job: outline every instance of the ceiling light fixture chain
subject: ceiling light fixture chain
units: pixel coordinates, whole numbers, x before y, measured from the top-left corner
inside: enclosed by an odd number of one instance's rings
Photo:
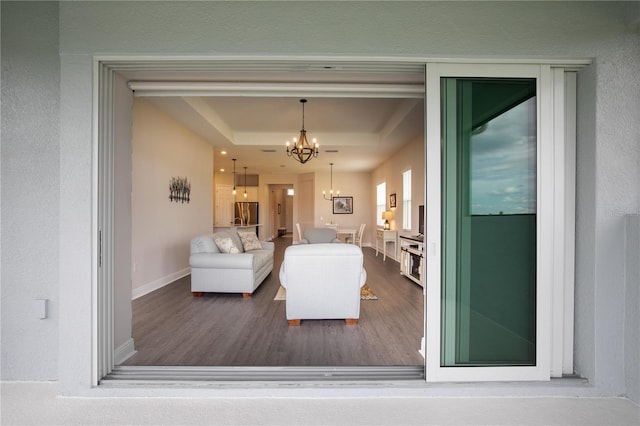
[[[292,157],[297,161],[303,164],[312,159],[313,158],[318,158],[319,146],[315,137],[313,140],[313,146],[308,142],[306,133],[307,132],[304,126],[304,106],[308,99],[300,99],[302,106],[302,129],[301,127],[299,138],[293,138],[293,145],[290,149],[290,142],[286,140],[286,152],[288,156]]]
[[[329,196],[328,198],[325,191],[322,192],[324,200],[332,201],[333,197],[334,197],[333,192],[333,183],[332,172],[334,163],[330,163],[331,168],[330,175],[330,187]],[[336,196],[340,195],[340,190],[336,191]]]

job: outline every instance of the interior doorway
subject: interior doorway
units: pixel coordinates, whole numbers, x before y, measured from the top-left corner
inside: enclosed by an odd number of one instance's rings
[[[105,309],[97,325],[97,335],[99,335],[96,353],[100,354],[98,373],[97,380],[101,380],[104,376],[110,373],[114,369],[112,353],[113,353],[113,342],[109,335],[110,331],[109,327],[104,327],[99,324],[108,324],[115,320],[109,317],[110,309]],[[394,371],[404,378],[409,378],[407,374],[413,378],[424,378],[424,374],[423,367],[417,366],[417,369],[408,369],[404,368],[396,369],[389,367],[391,371],[383,374],[386,378],[392,378],[396,377]],[[280,203],[280,216],[283,216],[283,210],[285,213],[284,228],[289,231],[293,231],[295,214],[289,214],[289,208],[293,209],[293,202],[289,203]],[[422,65],[406,63],[397,65],[401,70],[404,66],[410,72],[414,73],[418,70],[423,73]],[[350,371],[350,377],[362,376],[362,378],[371,378],[371,370],[364,368],[354,373]],[[110,303],[109,298],[103,295],[98,295],[98,303]],[[108,205],[108,191],[104,195],[105,197],[101,200],[102,206],[108,206],[109,209],[113,207]],[[113,284],[107,276],[103,282],[108,286]],[[376,67],[369,63],[367,64],[362,64],[363,69],[372,67]],[[310,214],[312,220],[313,212],[313,203],[310,203]],[[276,203],[270,207],[276,211],[278,207]],[[326,373],[319,370],[319,375],[325,377]],[[102,89],[101,96],[109,91],[105,89]],[[274,222],[274,225],[281,225],[282,221]],[[109,139],[103,135],[101,137],[103,141]],[[313,184],[311,190],[306,193],[313,194]],[[281,373],[275,372],[271,372],[276,376]],[[113,67],[107,72],[114,72]],[[283,199],[288,200],[288,193]],[[125,319],[119,318],[114,319],[118,321]],[[305,185],[301,179],[300,185]],[[110,120],[105,120],[103,116],[104,123]],[[118,264],[113,266],[118,269]],[[112,159],[104,161],[114,161]],[[100,276],[99,280],[104,279]],[[104,114],[108,115],[109,111]],[[109,226],[104,227],[106,230]],[[291,196],[292,201],[294,196]],[[113,226],[113,224],[108,225]]]
[[[293,224],[294,190],[293,185],[269,185],[270,201],[273,234],[277,237],[293,233],[294,223]]]

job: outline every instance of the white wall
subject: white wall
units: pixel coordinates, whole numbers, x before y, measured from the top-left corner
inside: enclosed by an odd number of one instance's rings
[[[402,173],[410,169],[412,173],[411,185],[412,193],[411,232],[403,232],[417,234],[419,225],[418,212],[418,206],[424,204],[426,190],[425,183],[425,164],[424,137],[420,136],[406,145],[372,172],[372,194],[375,198],[376,190],[375,186],[382,182],[386,182],[387,198],[386,204],[389,209],[389,195],[395,192],[396,196],[396,208],[390,210],[394,211],[394,219],[390,221],[391,229],[398,230],[399,234],[403,233],[402,219],[403,215],[403,186]],[[375,203],[375,199],[371,200]]]
[[[62,393],[80,393],[89,388],[91,375],[91,292],[93,192],[92,100],[93,55],[282,55],[293,58],[310,55],[338,55],[348,58],[404,55],[414,57],[522,57],[593,58],[593,65],[578,74],[578,190],[576,285],[576,368],[592,382],[595,392],[606,395],[625,394],[624,341],[625,317],[619,310],[625,304],[624,293],[624,216],[640,212],[638,77],[640,73],[639,10],[637,3],[585,2],[372,2],[365,5],[360,2],[60,2],[58,22],[56,3],[2,2],[2,182],[2,379],[50,379],[55,378],[57,331],[60,344],[57,375]],[[51,297],[52,320],[35,321],[28,312],[35,295]],[[34,269],[30,253],[41,245],[49,255]],[[60,60],[54,55],[59,38]]]
[[[133,106],[133,149],[132,234],[133,296],[138,297],[190,272],[189,265],[190,239],[198,235],[212,232],[213,147],[194,133],[188,130],[147,101],[136,97]],[[191,184],[190,203],[169,201],[169,183],[172,177],[187,177]]]
[[[362,173],[340,172],[337,163],[333,169],[333,183],[334,195],[338,189],[341,196],[353,196],[353,214],[333,214],[333,202],[323,199],[322,190],[329,194],[331,183],[330,167],[327,172],[315,173],[314,207],[315,205],[314,227],[325,227],[327,223],[336,223],[341,228],[358,229],[361,223],[367,223],[363,237],[363,245],[370,245],[373,240],[372,235],[373,224],[372,219],[375,214],[375,200],[371,200],[370,183],[370,177],[368,173]],[[372,201],[374,210],[372,215]]]

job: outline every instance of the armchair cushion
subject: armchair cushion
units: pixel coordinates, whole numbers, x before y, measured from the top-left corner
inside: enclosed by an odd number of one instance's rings
[[[337,238],[336,230],[331,228],[308,228],[304,230],[304,238],[300,240],[300,244],[310,244],[333,243],[338,243],[342,242]]]

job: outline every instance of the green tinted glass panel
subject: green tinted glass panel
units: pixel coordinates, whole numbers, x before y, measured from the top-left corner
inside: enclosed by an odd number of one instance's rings
[[[462,79],[448,78],[442,80],[443,178],[443,257],[441,366],[510,366],[535,365],[536,328],[536,79]]]

